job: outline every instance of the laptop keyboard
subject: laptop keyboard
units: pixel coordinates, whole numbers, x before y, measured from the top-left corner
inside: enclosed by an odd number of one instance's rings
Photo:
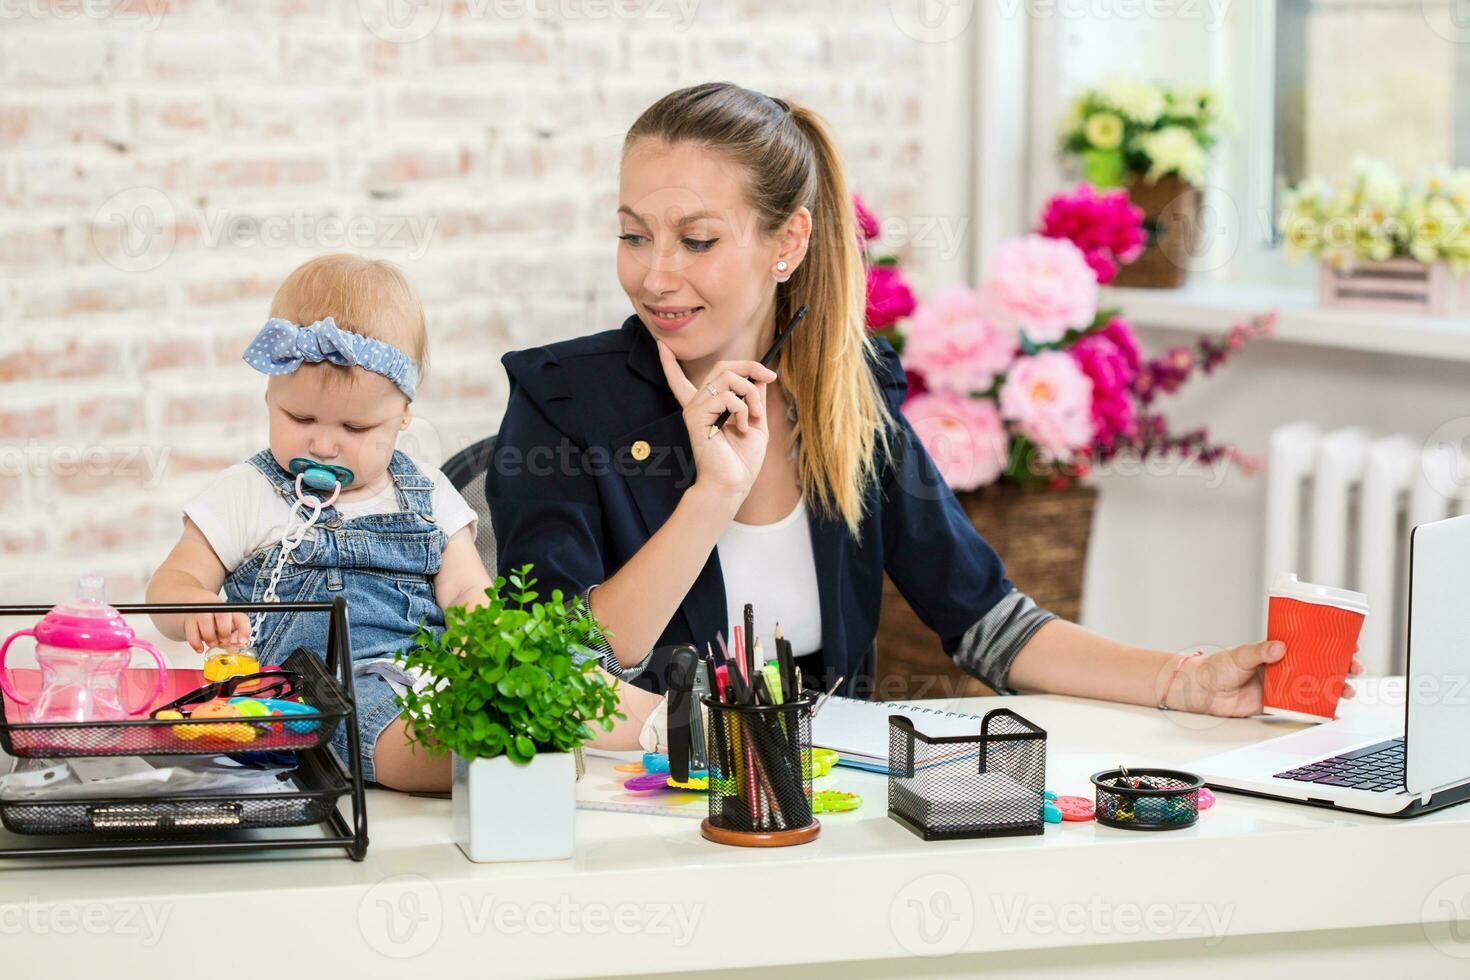
[[[1404,787],[1405,778],[1404,739],[1399,737],[1357,749],[1339,756],[1330,757],[1311,764],[1275,774],[1278,778],[1378,792],[1394,791]]]

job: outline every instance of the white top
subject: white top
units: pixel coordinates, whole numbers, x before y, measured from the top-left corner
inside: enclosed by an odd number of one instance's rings
[[[197,525],[227,570],[233,571],[257,551],[280,542],[291,508],[256,467],[247,462],[228,466],[211,485],[186,505],[183,513]],[[441,471],[414,459],[414,465],[434,482],[431,497],[432,516],[448,536],[469,525],[473,535],[477,526],[476,515]],[[400,512],[391,476],[387,488],[372,497],[342,501],[334,505],[343,520],[374,514]]]
[[[1470,834],[1470,804],[1407,820],[1391,820],[1223,793],[1192,829],[1146,834],[1085,823],[1046,824],[1045,835],[926,843],[887,816],[885,778],[840,766],[812,787],[858,792],[865,802],[853,812],[822,814],[818,840],[793,848],[732,848],[703,840],[697,819],[579,810],[571,860],[474,865],[455,847],[451,801],[369,789],[371,843],[361,864],[329,850],[230,863],[228,889],[211,867],[142,862],[3,865],[6,894],[25,897],[25,923],[4,937],[11,961],[46,963],[53,976],[159,977],[158,962],[192,962],[218,951],[218,923],[238,918],[241,902],[268,903],[279,922],[312,922],[313,941],[289,944],[293,972],[362,977],[507,971],[543,976],[647,974],[651,969],[766,969],[769,975],[853,976],[853,961],[883,960],[890,976],[912,970],[913,956],[946,954],[953,973],[994,971],[997,955],[1035,976],[1095,976],[1165,959],[1179,977],[1241,976],[1237,951],[1262,964],[1290,957],[1297,968],[1349,949],[1403,977],[1460,975],[1449,953],[1464,953],[1465,941],[1420,924],[1462,917],[1463,863],[1452,860]],[[1200,755],[1245,745],[1299,726],[1263,719],[1213,718],[1071,697],[976,698],[942,706],[980,715],[1000,702],[1048,732],[1047,788],[1091,798],[1090,774],[1120,763],[1188,768]],[[578,799],[610,795],[623,778],[610,759],[590,758]],[[750,921],[759,913],[761,941],[731,942],[728,923]],[[118,956],[124,942],[148,943],[149,957]],[[1211,938],[1232,955],[1199,953]],[[1311,956],[1294,958],[1297,932]],[[6,846],[28,841],[0,831]],[[1331,975],[1362,976],[1348,964]]]
[[[724,632],[727,644],[732,642],[732,626],[743,623],[743,607],[748,603],[754,606],[756,629],[766,659],[775,658],[774,627],[779,622],[784,638],[791,642],[794,654],[799,656],[821,650],[822,623],[814,555],[805,500],[799,499],[794,511],[773,524],[753,525],[732,521],[718,540],[716,548],[724,579],[728,623]]]

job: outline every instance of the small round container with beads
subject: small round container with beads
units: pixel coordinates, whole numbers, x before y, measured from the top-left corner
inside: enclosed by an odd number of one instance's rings
[[[1192,826],[1197,822],[1200,809],[1200,792],[1204,784],[1201,778],[1189,772],[1163,769],[1131,769],[1121,767],[1097,773],[1090,777],[1095,789],[1095,819],[1099,824],[1129,830],[1175,830]]]

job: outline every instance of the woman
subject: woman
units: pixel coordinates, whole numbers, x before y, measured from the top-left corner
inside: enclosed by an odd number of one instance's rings
[[[602,664],[612,673],[640,671],[653,647],[690,641],[702,649],[753,603],[768,656],[772,625],[779,620],[809,679],[846,680],[847,694],[867,694],[885,570],[957,664],[1002,692],[1051,692],[1227,715],[1250,715],[1261,709],[1260,667],[1285,653],[1280,643],[1255,643],[1196,657],[1123,646],[1051,616],[1011,586],[996,555],[974,529],[899,410],[907,386],[893,348],[864,330],[865,280],[842,163],[829,130],[814,111],[721,82],[675,91],[646,110],[626,135],[620,179],[618,274],[635,312],[620,329],[505,356],[512,391],[486,484],[503,569],[532,562],[542,590],[584,595],[607,632]],[[758,360],[802,304],[811,308],[770,371]],[[646,712],[647,698],[628,692],[635,717]],[[728,410],[730,421],[711,436],[711,425]]]

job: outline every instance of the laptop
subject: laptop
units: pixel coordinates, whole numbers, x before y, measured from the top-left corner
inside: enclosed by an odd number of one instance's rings
[[[1360,704],[1354,699],[1342,700],[1336,720],[1205,758],[1190,766],[1214,789],[1369,814],[1398,817],[1416,816],[1470,799],[1470,613],[1470,514],[1417,526],[1411,531],[1406,691],[1403,704]]]

